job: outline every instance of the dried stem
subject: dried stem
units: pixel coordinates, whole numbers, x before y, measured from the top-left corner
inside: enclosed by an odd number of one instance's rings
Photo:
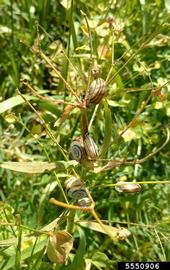
[[[169,141],[170,137],[170,132],[168,128],[166,128],[167,134],[167,136],[165,141],[160,147],[143,158],[141,159],[137,159],[130,161],[124,160],[118,159],[120,160],[114,160],[110,161],[105,165],[102,167],[95,167],[94,170],[95,173],[104,172],[118,166],[123,165],[131,165],[140,164],[144,162],[159,152],[166,146]]]

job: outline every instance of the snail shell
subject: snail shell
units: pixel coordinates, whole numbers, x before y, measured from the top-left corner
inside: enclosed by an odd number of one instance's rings
[[[98,155],[98,148],[92,137],[87,133],[84,137],[84,145],[87,155],[89,159],[93,160],[97,159]]]
[[[121,182],[121,181],[117,183],[115,187],[116,191],[120,192],[120,193],[124,192],[125,193],[133,193],[140,192],[141,188],[142,187],[138,184],[134,182],[134,183],[125,182]]]
[[[74,177],[70,177],[70,178],[66,180],[64,184],[67,190],[68,190],[74,187],[81,187],[83,185],[80,179],[77,178],[73,176]]]
[[[68,196],[71,198],[78,200],[88,196],[85,188],[83,187],[74,187],[68,190]]]
[[[86,158],[86,154],[83,142],[81,138],[78,138],[74,139],[71,143],[69,152],[70,152],[72,158],[77,161],[81,162],[82,160]]]
[[[103,80],[102,78],[98,78],[92,82],[88,90],[87,91],[85,98],[87,106],[90,103],[96,104],[100,103],[101,100],[106,93],[106,84],[105,80]]]
[[[88,197],[84,197],[84,198],[78,200],[78,205],[83,207],[87,207],[91,205],[91,201]]]

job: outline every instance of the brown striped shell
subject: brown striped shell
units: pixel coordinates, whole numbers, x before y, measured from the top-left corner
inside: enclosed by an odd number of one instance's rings
[[[74,199],[77,200],[87,197],[87,193],[85,188],[83,186],[81,187],[76,186],[78,187],[73,187],[68,190],[68,195],[69,197]]]
[[[81,180],[80,179],[73,176],[71,177],[70,178],[66,180],[64,184],[67,190],[71,189],[69,188],[77,187],[81,187],[83,184]]]
[[[122,181],[118,182],[115,186],[116,191],[118,191],[120,193],[133,193],[140,192],[141,188],[142,187],[138,184],[134,182],[135,183],[124,182],[120,182]]]
[[[77,178],[73,176],[71,177],[65,181],[64,185],[65,185],[67,193],[69,197],[74,199],[76,200],[80,200],[84,198],[88,198],[87,192],[81,180],[82,179]]]
[[[78,205],[82,207],[87,207],[91,205],[91,200],[87,197],[85,197],[78,200]]]
[[[86,102],[87,105],[91,103],[93,104],[97,104],[100,103],[100,102],[106,93],[106,84],[105,80],[102,79],[102,78],[98,78],[92,82],[88,90],[87,91],[85,98]]]
[[[83,142],[81,138],[75,138],[71,143],[69,152],[72,158],[77,161],[81,162],[82,160],[86,158],[86,153]]]
[[[98,148],[92,137],[87,133],[84,137],[83,139],[84,141],[84,147],[87,154],[88,158],[92,160],[96,160],[98,156]]]

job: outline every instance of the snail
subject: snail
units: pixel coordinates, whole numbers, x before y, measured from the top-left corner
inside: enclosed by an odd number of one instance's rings
[[[75,138],[71,143],[69,152],[70,152],[71,157],[77,161],[81,162],[82,160],[86,158],[86,153],[82,139],[78,137],[79,138]]]
[[[71,177],[64,182],[67,192],[68,196],[71,198],[76,200],[79,206],[86,207],[90,205],[91,204],[90,198],[89,200],[88,195],[85,187],[84,187],[82,182],[81,179],[75,177]]]
[[[78,200],[78,205],[83,207],[87,207],[91,205],[91,201],[88,197],[84,197],[84,198]]]
[[[83,139],[84,143],[84,147],[86,152],[89,159],[94,160],[98,157],[98,148],[92,137],[87,133],[86,133]]]
[[[141,188],[142,187],[138,184],[134,182],[135,183],[124,182],[120,182],[122,181],[118,182],[115,186],[116,191],[120,192],[120,193],[124,192],[125,193],[133,193],[140,192]]]
[[[64,183],[67,190],[69,190],[71,188],[79,186],[77,187],[79,187],[83,185],[80,179],[77,178],[73,176],[74,177],[71,177],[64,182],[66,183]]]
[[[87,197],[87,193],[85,188],[84,187],[80,187],[79,186],[71,188],[68,190],[68,195],[69,197],[74,199],[77,200],[81,199],[85,197]]]
[[[87,106],[90,103],[95,104],[99,104],[102,99],[106,93],[106,84],[105,80],[103,80],[102,78],[98,78],[92,82],[89,88],[86,93],[85,98]]]
[[[81,179],[75,177],[71,177],[64,182],[66,183],[64,183],[69,197],[77,200],[82,198],[87,197],[87,193],[85,187],[84,187],[82,182]]]

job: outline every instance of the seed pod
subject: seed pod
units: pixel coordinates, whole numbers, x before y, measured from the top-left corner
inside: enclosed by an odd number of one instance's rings
[[[73,176],[74,177],[70,177],[70,178],[66,180],[64,184],[66,188],[66,190],[68,190],[74,187],[81,187],[83,184],[80,179],[77,178]]]
[[[91,205],[91,201],[88,197],[84,197],[84,198],[78,200],[78,205],[83,207],[87,207]]]
[[[105,80],[102,79],[102,78],[98,78],[92,82],[88,90],[87,91],[85,98],[86,102],[87,105],[91,103],[93,104],[97,104],[100,103],[101,99],[103,98],[106,93],[106,84]]]
[[[74,139],[71,143],[69,152],[70,152],[72,158],[77,161],[81,162],[82,160],[86,158],[86,152],[84,147],[83,142],[81,138],[78,138]]]
[[[120,193],[124,192],[125,193],[133,193],[140,192],[141,188],[142,187],[138,184],[134,182],[135,183],[123,182],[118,182],[115,187],[116,191],[120,192]]]
[[[89,137],[91,136],[87,133],[84,137],[84,147],[86,152],[89,159],[94,160],[97,158],[98,154],[98,148],[92,137]]]

